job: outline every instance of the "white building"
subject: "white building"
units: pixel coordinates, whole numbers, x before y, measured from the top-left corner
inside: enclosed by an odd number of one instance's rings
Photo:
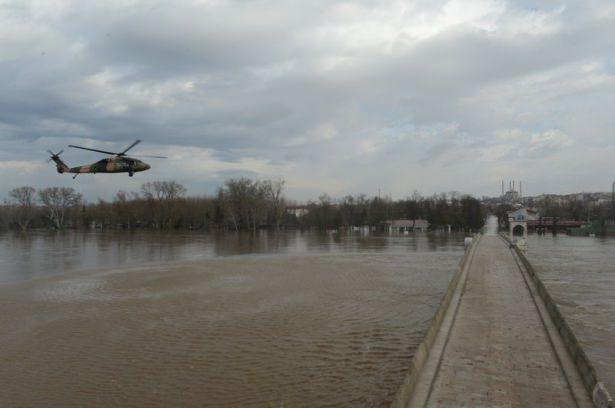
[[[300,218],[308,214],[310,209],[306,206],[287,206],[286,211],[290,214],[294,215],[295,217]]]
[[[414,220],[402,219],[396,220],[388,220],[384,222],[385,229],[390,233],[418,232],[423,232],[427,231],[429,227],[429,223],[427,220],[419,219]]]

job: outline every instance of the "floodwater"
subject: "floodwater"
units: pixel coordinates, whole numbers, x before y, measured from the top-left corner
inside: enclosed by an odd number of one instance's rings
[[[543,235],[530,235],[528,241],[528,258],[545,284],[567,320],[610,393],[615,393],[615,237],[599,238]]]
[[[121,234],[115,233],[0,235],[0,357],[0,407],[166,406],[249,407],[388,406],[463,254],[463,236],[406,235],[396,236],[303,233],[210,235],[195,233],[159,234],[145,232]]]

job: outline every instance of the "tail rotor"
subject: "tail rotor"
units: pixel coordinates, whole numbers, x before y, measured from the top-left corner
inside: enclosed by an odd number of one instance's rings
[[[52,162],[51,161],[55,162],[58,173],[62,173],[69,172],[70,168],[61,160],[59,156],[65,151],[63,150],[59,151],[58,153],[54,153],[50,150],[46,150],[50,155],[48,162]]]
[[[63,150],[59,151],[59,152],[54,154],[51,150],[47,150],[47,151],[50,155],[51,156],[48,160],[48,162],[54,161],[59,159],[59,156],[65,151]]]

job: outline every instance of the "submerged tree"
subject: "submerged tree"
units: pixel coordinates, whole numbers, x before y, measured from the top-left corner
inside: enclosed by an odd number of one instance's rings
[[[184,186],[171,179],[170,181],[160,181],[148,182],[142,185],[141,189],[145,200],[149,204],[149,208],[155,221],[155,226],[160,229],[173,228],[179,221],[180,215],[177,210],[179,201],[185,194],[187,190]]]
[[[48,226],[59,229],[68,226],[75,227],[95,225],[102,228],[217,229],[247,230],[293,228],[348,228],[352,226],[363,226],[382,227],[387,220],[400,219],[415,220],[424,219],[429,221],[431,230],[477,230],[483,225],[485,208],[474,198],[456,193],[442,194],[424,197],[416,192],[406,199],[393,200],[389,197],[369,197],[363,194],[335,199],[325,194],[303,206],[293,205],[293,211],[288,211],[283,180],[253,180],[246,178],[228,179],[218,190],[215,196],[186,196],[186,187],[175,181],[156,181],[144,183],[140,192],[118,191],[110,202],[100,199],[96,202],[82,204],[81,196],[71,188],[49,188],[38,191],[38,203],[33,187],[22,187],[14,189],[8,195],[13,199],[0,206],[0,226],[10,226],[22,228]],[[496,208],[494,212],[501,217],[505,215],[504,208]]]
[[[262,213],[262,207],[263,203],[262,196],[262,190],[259,185],[259,182],[244,178],[238,179],[230,179],[225,182],[224,186],[219,189],[218,197],[221,202],[221,206],[225,215],[229,220],[234,230],[245,229],[256,229],[258,221],[257,219]]]
[[[283,195],[283,189],[285,182],[281,179],[274,181],[269,180],[261,182],[262,188],[268,209],[270,219],[273,226],[276,230],[279,230],[282,221],[286,213],[286,201]]]
[[[131,193],[121,190],[116,193],[113,202],[113,209],[116,221],[118,221],[121,226],[127,228],[131,228],[135,225],[137,216],[136,215],[136,207],[140,200],[139,194],[134,192]]]
[[[12,189],[9,193],[12,203],[12,221],[18,224],[20,228],[24,231],[28,229],[37,212],[35,195],[36,191],[33,187],[27,186],[23,186]]]
[[[228,179],[223,186],[219,188],[216,200],[222,223],[225,228],[229,227],[237,231],[243,229],[254,230],[264,227],[270,227],[279,230],[287,213],[286,201],[283,195],[284,180],[274,180],[254,181],[247,178]]]
[[[77,193],[73,188],[66,188],[52,187],[41,190],[38,192],[39,198],[42,203],[48,218],[52,224],[57,229],[61,229],[64,227],[66,214],[68,210],[77,206],[81,203],[82,198],[81,194]]]

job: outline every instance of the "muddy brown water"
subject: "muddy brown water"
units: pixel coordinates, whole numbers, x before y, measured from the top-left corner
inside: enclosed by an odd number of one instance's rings
[[[587,354],[610,393],[615,395],[615,237],[599,238],[566,236],[562,234],[555,236],[548,234],[543,236],[531,235],[528,240],[528,258],[544,282]]]
[[[324,406],[387,406],[402,380],[411,359],[463,254],[463,236],[366,236],[347,234],[312,234],[298,233],[214,236],[201,234],[131,235],[84,234],[0,236],[1,283],[0,290],[0,407],[44,406],[50,407],[117,406],[303,407]]]

